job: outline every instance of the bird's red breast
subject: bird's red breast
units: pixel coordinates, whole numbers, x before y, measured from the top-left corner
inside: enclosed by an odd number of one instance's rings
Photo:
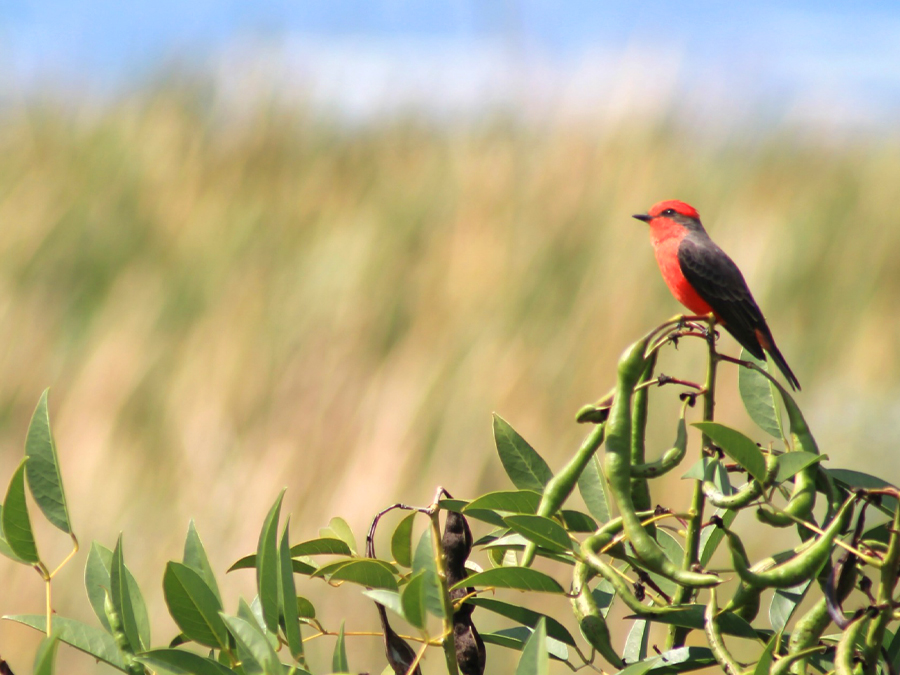
[[[709,314],[713,310],[699,295],[683,275],[678,258],[677,251],[683,234],[678,238],[669,238],[659,242],[653,241],[655,256],[664,280],[675,298],[692,312],[699,315]]]
[[[678,257],[678,248],[683,238],[688,234],[688,230],[681,224],[669,218],[659,215],[668,208],[678,207],[679,212],[690,211],[687,215],[697,217],[697,212],[687,204],[674,200],[657,203],[650,211],[649,230],[654,251],[663,279],[676,299],[695,314],[708,314],[713,310],[699,295],[683,275]]]

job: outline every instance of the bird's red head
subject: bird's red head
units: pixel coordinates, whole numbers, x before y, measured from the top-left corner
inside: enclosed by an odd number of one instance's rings
[[[686,230],[702,230],[698,212],[687,203],[676,200],[665,200],[656,204],[645,214],[637,214],[632,217],[649,224],[652,231],[661,237],[665,233],[669,233],[665,236],[673,236]]]
[[[698,213],[693,207],[684,202],[676,200],[666,200],[656,204],[645,214],[637,214],[633,217],[650,225],[651,240],[656,247],[660,242],[674,239],[679,240],[689,232],[704,232]]]
[[[665,200],[656,204],[649,209],[648,215],[652,218],[677,214],[689,218],[699,219],[699,215],[695,208],[684,202],[677,200]],[[667,214],[666,211],[672,211],[674,214]]]

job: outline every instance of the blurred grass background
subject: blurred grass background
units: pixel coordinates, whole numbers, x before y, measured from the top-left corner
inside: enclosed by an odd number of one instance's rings
[[[202,87],[161,86],[100,106],[33,101],[0,120],[0,313],[4,336],[0,359],[0,476],[10,476],[19,461],[28,421],[42,389],[51,385],[50,407],[74,524],[84,550],[54,583],[54,603],[60,614],[91,620],[79,578],[91,539],[111,547],[123,530],[127,557],[151,605],[156,643],[177,632],[165,612],[160,584],[165,560],[178,559],[189,518],[194,518],[218,572],[254,548],[264,513],[284,485],[295,541],[310,538],[336,514],[348,519],[361,541],[372,514],[393,502],[427,504],[439,483],[461,498],[507,485],[490,438],[490,413],[499,412],[557,468],[569,456],[585,431],[573,422],[574,411],[610,388],[616,357],[636,336],[680,310],[660,280],[643,225],[629,217],[666,197],[694,203],[715,240],[740,264],[804,390],[799,399],[833,464],[896,476],[895,429],[898,408],[900,244],[896,199],[900,177],[900,142],[880,136],[825,137],[811,129],[727,127],[717,134],[702,134],[670,110],[656,117],[530,122],[500,113],[457,124],[409,115],[344,126],[309,108],[259,101],[238,117],[220,109]],[[2,614],[41,611],[44,591],[36,573],[1,559]],[[38,635],[3,621],[0,632],[3,657],[26,672]],[[663,372],[699,380],[703,361],[700,346],[684,344],[661,359]],[[671,440],[676,406],[674,391],[653,396],[660,419],[650,431],[651,454]],[[719,419],[749,430],[730,369],[723,371]],[[361,606],[354,591],[321,595],[315,584],[300,581],[300,592],[332,602],[333,629],[343,606]],[[39,546],[45,558],[56,562],[68,551],[66,539],[41,528]],[[225,594],[252,594],[250,573],[228,576]],[[98,672],[98,666],[68,650],[68,673]],[[376,616],[350,615],[347,630],[374,628]],[[313,643],[314,658],[326,664],[332,644]],[[737,345],[726,335],[722,349],[737,355]]]

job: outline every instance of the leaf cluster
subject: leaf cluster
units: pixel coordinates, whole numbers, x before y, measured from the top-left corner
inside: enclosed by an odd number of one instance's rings
[[[398,504],[377,513],[361,549],[347,522],[335,517],[312,538],[292,543],[289,517],[282,519],[282,491],[263,520],[255,551],[237,559],[227,572],[255,574],[256,594],[226,602],[195,525],[189,524],[181,559],[169,561],[162,574],[163,598],[179,632],[154,643],[144,594],[127,565],[122,535],[112,548],[93,541],[85,559],[84,584],[95,623],[55,615],[50,592],[55,575],[79,551],[67,505],[45,390],[26,434],[25,457],[12,476],[0,510],[0,554],[36,569],[45,585],[47,610],[45,614],[4,616],[46,634],[35,656],[34,673],[52,674],[60,642],[128,674],[169,673],[268,675],[355,672],[353,639],[374,632],[383,636],[387,673],[416,674],[441,651],[442,672],[482,675],[495,649],[520,651],[517,675],[544,675],[554,662],[576,669],[633,674],[685,672],[715,666],[729,673],[895,673],[900,667],[896,590],[900,565],[900,491],[884,480],[853,471],[828,467],[793,397],[767,374],[766,364],[742,355],[738,392],[761,435],[757,440],[712,419],[716,368],[724,361],[710,338],[707,382],[696,385],[655,373],[655,353],[683,336],[705,333],[682,320],[664,323],[624,352],[613,393],[579,413],[579,420],[593,422],[582,445],[557,472],[504,418],[494,415],[493,430],[498,455],[512,488],[458,500],[440,488],[432,504],[416,507]],[[380,628],[359,627],[351,616],[336,627],[324,625],[304,590],[311,584],[358,586],[362,603],[375,602]],[[648,462],[643,441],[651,387],[686,386],[673,446]],[[72,540],[72,553],[53,568],[40,556],[31,521],[27,493],[48,522]],[[682,476],[694,491],[689,505],[652,502],[650,482],[682,465]],[[744,542],[765,541],[758,528],[795,529],[796,546],[750,561]],[[535,593],[569,598],[578,634],[565,627],[572,620],[533,609]],[[390,556],[378,559],[375,546],[381,516],[394,509],[409,511],[386,537]],[[330,665],[310,664],[305,644],[327,636],[334,641]],[[615,604],[623,605],[630,620],[624,640],[605,621]],[[703,437],[694,452],[687,452],[689,412],[702,418],[692,423]],[[504,628],[480,632],[477,626],[487,612]],[[739,662],[731,652],[735,641],[745,642],[740,652],[756,654],[750,662]],[[755,516],[734,525],[741,510]],[[692,405],[703,397],[702,414]]]

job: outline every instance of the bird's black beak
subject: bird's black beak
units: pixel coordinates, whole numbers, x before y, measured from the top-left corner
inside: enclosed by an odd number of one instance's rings
[[[644,222],[648,222],[651,220],[651,216],[650,216],[646,214],[636,214],[631,217],[640,220]]]

